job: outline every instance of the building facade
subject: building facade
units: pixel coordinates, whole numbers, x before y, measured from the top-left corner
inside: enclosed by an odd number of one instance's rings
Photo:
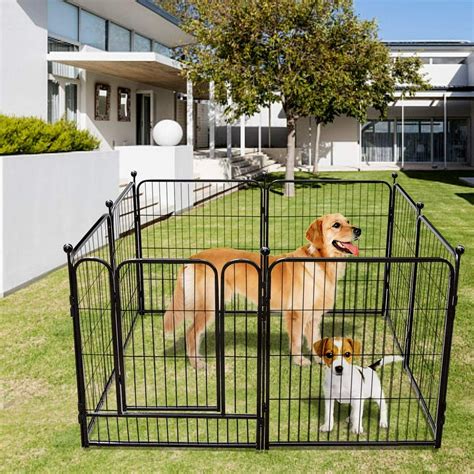
[[[401,99],[390,105],[386,119],[381,120],[375,110],[368,110],[368,122],[361,124],[349,117],[339,117],[331,124],[322,127],[319,148],[319,163],[322,168],[357,168],[369,166],[428,167],[461,167],[474,165],[474,43],[463,41],[436,41],[408,42],[388,43],[392,55],[417,56],[422,60],[422,72],[430,82],[430,90],[418,93],[414,97]],[[240,146],[243,140],[246,148],[260,148],[273,158],[284,161],[286,154],[286,120],[281,104],[276,103],[245,121],[245,133],[241,133],[242,122],[233,126],[233,143]],[[314,118],[306,117],[298,120],[296,131],[297,159],[300,164],[311,165],[315,158],[316,126]],[[222,143],[223,131],[222,124],[217,136]]]
[[[181,75],[181,64],[171,58],[173,48],[193,41],[193,37],[182,31],[177,20],[149,0],[115,0],[111,2],[88,0],[1,0],[0,5],[0,113],[19,116],[36,116],[54,122],[64,117],[77,123],[80,128],[89,130],[101,139],[101,149],[111,149],[116,146],[153,144],[151,131],[154,124],[163,119],[177,119],[187,131],[186,79]],[[195,99],[192,120],[194,145],[207,146],[207,104]],[[184,133],[183,144],[188,139]]]
[[[1,0],[0,8],[0,113],[21,116],[38,116],[53,122],[63,117],[77,122],[79,128],[91,130],[101,141],[101,148],[107,150],[117,146],[153,144],[152,126],[161,119],[175,119],[183,126],[183,142],[198,148],[210,148],[211,159],[215,148],[240,148],[240,152],[262,151],[283,162],[286,154],[286,119],[280,103],[276,103],[252,117],[247,117],[228,125],[224,116],[209,106],[209,87],[194,87],[181,75],[181,64],[172,58],[172,48],[192,42],[194,38],[182,31],[177,20],[149,0],[116,0],[112,2],[91,0]],[[388,42],[393,55],[417,55],[423,61],[423,70],[430,82],[432,88],[409,99],[400,99],[391,105],[386,119],[381,121],[374,110],[368,110],[368,122],[361,124],[349,117],[339,117],[332,124],[322,127],[319,148],[319,162],[322,167],[342,167],[359,168],[364,165],[395,166],[472,166],[474,162],[474,43],[460,41]],[[311,166],[315,156],[316,127],[313,117],[298,120],[296,134],[298,163]]]

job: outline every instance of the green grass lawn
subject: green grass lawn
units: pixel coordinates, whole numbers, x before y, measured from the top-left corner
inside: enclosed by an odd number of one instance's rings
[[[474,316],[474,259],[471,248],[474,244],[474,225],[473,190],[457,181],[461,173],[429,172],[400,173],[399,181],[415,199],[425,202],[425,213],[452,244],[463,243],[468,250],[463,257],[448,394],[448,408],[442,449],[436,451],[429,449],[396,449],[392,450],[360,449],[316,449],[298,450],[274,448],[268,452],[257,453],[253,450],[133,449],[81,449],[80,445],[71,318],[68,314],[68,284],[66,268],[60,269],[28,287],[0,301],[2,346],[0,368],[2,385],[1,416],[1,445],[4,461],[0,469],[7,471],[119,471],[230,471],[267,470],[286,472],[290,469],[302,471],[339,471],[346,469],[371,472],[385,470],[399,471],[432,470],[467,472],[474,469],[472,442],[473,388],[472,320]],[[300,244],[301,228],[287,224],[272,246],[284,250]],[[384,234],[376,219],[368,219],[363,226],[367,231],[366,251],[374,256]],[[250,233],[255,227],[256,217],[251,217],[237,227],[228,224],[227,228],[239,229],[228,239],[246,243],[249,248],[256,247]],[[321,204],[320,213],[331,212],[334,206],[346,213],[350,213],[350,199],[332,194]],[[390,172],[359,173],[323,173],[323,177],[390,180]],[[208,246],[218,236],[210,231],[212,224],[211,220],[206,228],[196,230],[194,242],[196,249]],[[171,241],[156,243],[156,230],[148,227],[147,236],[150,246],[170,247]],[[273,347],[276,363],[271,366],[272,375],[281,370],[281,359],[278,355],[280,342],[277,337]],[[243,366],[238,369],[239,378],[229,382],[242,389],[248,367]],[[166,224],[173,235],[180,235],[180,225],[171,220]],[[296,377],[294,386],[299,388],[299,370],[288,375],[285,367],[283,378]],[[227,343],[231,360],[236,344],[230,339]],[[291,205],[278,215],[291,216],[293,211]],[[239,201],[236,206],[255,205],[255,198],[246,203]],[[375,212],[380,201],[373,198],[370,202]],[[226,206],[224,199],[214,202],[214,206]]]

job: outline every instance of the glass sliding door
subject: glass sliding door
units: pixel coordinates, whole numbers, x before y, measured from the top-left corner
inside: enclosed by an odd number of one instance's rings
[[[469,140],[468,139],[469,119],[448,119],[448,129],[447,146],[448,150],[447,157],[447,162],[458,163],[465,163],[467,160]]]
[[[444,121],[438,118],[434,119],[405,119],[403,128],[404,136],[404,161],[408,163],[419,163],[444,162]],[[394,139],[397,145],[396,161],[402,162],[402,121],[384,120],[386,121],[368,121],[361,130],[363,162],[394,162]],[[449,118],[448,122],[447,141],[447,162],[458,163],[463,163],[467,161],[469,145],[469,118]]]
[[[406,120],[404,123],[404,162],[431,162],[431,120]],[[397,139],[398,161],[402,161],[402,125],[401,121],[397,123]]]
[[[362,128],[362,151],[365,162],[393,162],[393,143],[394,123],[391,119],[384,121],[371,121],[365,124]]]

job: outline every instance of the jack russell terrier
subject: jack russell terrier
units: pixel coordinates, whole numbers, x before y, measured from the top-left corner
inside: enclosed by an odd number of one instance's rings
[[[375,370],[379,367],[403,360],[402,356],[386,356],[367,367],[362,367],[352,364],[352,356],[361,354],[361,342],[348,338],[333,337],[335,338],[325,338],[316,342],[313,347],[315,351],[325,364],[324,388],[325,402],[325,422],[320,428],[321,432],[331,432],[334,425],[334,401],[336,400],[340,403],[350,403],[351,407],[350,414],[346,421],[350,422],[352,433],[359,434],[363,433],[362,421],[364,400],[370,398],[374,399],[379,406],[380,412],[380,419],[379,424],[381,428],[388,428],[387,406],[380,380]]]

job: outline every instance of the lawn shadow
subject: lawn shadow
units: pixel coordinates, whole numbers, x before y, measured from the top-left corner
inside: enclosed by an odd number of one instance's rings
[[[470,177],[474,176],[474,170],[468,170],[464,171],[452,170],[433,171],[429,170],[425,171],[415,171],[405,170],[399,172],[409,178],[419,180],[423,180],[434,181],[446,184],[467,187],[472,187],[468,185],[470,184],[464,182],[459,179],[461,177]]]
[[[455,195],[465,200],[472,205],[474,205],[474,192],[472,193],[455,193]]]

